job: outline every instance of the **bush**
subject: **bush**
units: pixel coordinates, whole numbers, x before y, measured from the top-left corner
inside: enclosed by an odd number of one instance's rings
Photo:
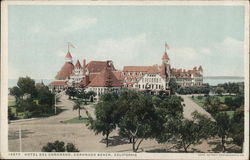
[[[224,104],[220,104],[218,107],[218,110],[221,111],[226,111],[230,109],[229,106],[228,106]]]
[[[210,90],[208,87],[200,87],[192,86],[194,87],[183,88],[179,88],[177,91],[177,93],[184,95],[189,94],[209,94]]]
[[[10,107],[8,107],[8,120],[14,120],[15,119],[14,112],[13,114]]]
[[[197,99],[201,100],[203,97],[202,96],[198,96]]]
[[[57,139],[54,143],[48,142],[50,143],[46,143],[48,144],[44,146],[43,145],[42,152],[79,152],[79,151],[72,143],[68,143],[65,148],[65,143],[62,141],[58,141]]]
[[[24,117],[24,119],[31,118],[32,117],[32,113],[27,111],[25,112],[24,113],[23,119]]]

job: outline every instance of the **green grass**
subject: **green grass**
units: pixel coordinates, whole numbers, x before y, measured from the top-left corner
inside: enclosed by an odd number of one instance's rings
[[[89,121],[88,118],[80,118],[79,120],[79,117],[77,117],[67,120],[63,121],[63,123],[87,123]]]
[[[225,103],[225,98],[228,97],[235,97],[233,96],[215,96],[219,98],[221,103]]]
[[[206,97],[204,96],[203,95],[201,99],[196,98],[198,97],[196,96],[193,97],[195,98],[191,98],[190,96],[191,100],[192,100],[200,106],[203,107],[205,100]],[[218,97],[221,103],[224,104],[225,102],[225,98],[228,97],[234,97],[232,96],[215,96],[213,97]]]
[[[11,100],[13,101],[9,100],[8,102],[8,106],[15,106],[16,104],[15,100]]]
[[[232,118],[235,111],[225,111],[225,113],[227,113],[230,118]]]
[[[190,99],[192,100],[199,105],[199,106],[204,107],[204,105],[205,97],[202,97],[202,99],[199,99],[196,97]]]

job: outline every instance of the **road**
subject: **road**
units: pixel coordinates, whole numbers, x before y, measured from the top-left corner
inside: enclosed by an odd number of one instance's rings
[[[201,114],[205,115],[210,118],[213,119],[211,115],[205,110],[200,106],[190,99],[192,97],[189,95],[181,95],[181,96],[183,99],[184,100],[183,104],[185,104],[184,108],[183,109],[183,114],[184,118],[191,120],[192,120],[193,116],[192,118],[192,113],[196,111]]]
[[[61,95],[60,100],[58,104],[64,111],[57,115],[49,117],[43,118],[38,118],[29,120],[19,121],[12,121],[9,125],[9,151],[17,152],[20,150],[19,145],[19,127],[23,128],[22,129],[22,151],[33,152],[37,152],[41,151],[42,147],[48,143],[57,140],[63,141],[67,143],[71,143],[75,144],[78,149],[82,152],[90,152],[94,151],[113,152],[119,151],[124,152],[131,152],[132,145],[125,140],[121,140],[118,135],[118,131],[117,130],[111,133],[110,138],[110,147],[105,147],[105,141],[102,139],[104,138],[101,134],[95,135],[93,131],[89,130],[87,126],[82,123],[66,124],[61,122],[78,116],[78,110],[72,110],[74,103],[68,99],[67,95]],[[185,105],[184,110],[184,117],[191,120],[191,113],[196,110],[200,113],[210,116],[207,112],[191,100],[186,96],[181,96],[184,100]],[[146,140],[142,142],[141,147],[144,151],[148,150],[152,150],[155,148],[159,148],[166,147],[166,144],[159,144],[154,140]],[[85,106],[89,113],[94,117],[94,108],[90,106]],[[83,109],[81,112],[82,117],[87,117],[85,112]]]
[[[128,141],[119,139],[118,135],[118,131],[111,132],[110,139],[111,146],[107,148],[104,139],[105,137],[100,134],[96,136],[93,131],[88,129],[86,125],[82,123],[73,123],[69,124],[61,123],[63,121],[71,119],[78,116],[78,110],[72,110],[74,103],[68,99],[67,95],[62,95],[58,104],[64,111],[57,115],[49,117],[43,118],[39,118],[28,120],[16,121],[12,121],[9,125],[9,151],[16,152],[20,151],[19,144],[19,132],[18,132],[20,125],[22,130],[22,151],[29,152],[37,152],[41,151],[42,147],[49,142],[53,142],[58,139],[67,143],[71,143],[75,144],[78,149],[82,152],[102,151],[106,152],[117,151],[127,152],[131,152],[132,148],[132,144],[129,144]],[[158,144],[155,140],[144,140],[141,145],[145,149],[151,149],[155,147],[160,147],[164,145]],[[85,107],[94,119],[94,108],[90,106],[85,106]],[[81,110],[81,117],[87,117],[85,111]]]

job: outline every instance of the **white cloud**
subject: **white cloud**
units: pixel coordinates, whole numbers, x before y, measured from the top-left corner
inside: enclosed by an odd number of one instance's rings
[[[84,18],[78,17],[74,17],[68,21],[68,25],[67,25],[63,28],[58,31],[61,33],[70,33],[83,29],[87,29],[96,24],[97,23],[97,19],[95,18]]]
[[[87,29],[93,26],[97,23],[97,19],[96,18],[92,18],[88,17],[89,18],[76,17],[70,18],[72,19],[67,20],[65,24],[63,24],[59,25],[64,27],[60,28],[57,30],[50,28],[49,27],[42,24],[35,24],[33,27],[32,25],[30,31],[34,34],[39,34],[39,33],[51,35],[62,35],[75,32],[83,29]]]
[[[143,56],[142,54],[147,46],[147,38],[145,33],[137,35],[131,37],[127,37],[120,39],[107,39],[99,41],[96,46],[93,46],[84,50],[84,53],[91,53],[91,55],[87,54],[84,54],[90,57],[86,57],[87,59],[92,60],[93,60],[93,56],[95,60],[108,60],[108,59],[112,60],[115,64],[116,68],[121,69],[125,65],[138,64],[139,59],[138,58],[139,56]]]
[[[214,44],[212,47],[214,61],[211,65],[214,70],[209,70],[208,74],[211,75],[217,74],[221,75],[236,76],[243,76],[244,74],[244,45],[243,41],[241,41],[234,39],[230,37],[228,37],[224,39],[224,40],[217,44]]]
[[[241,41],[234,39],[230,37],[228,37],[223,40],[223,41],[218,44],[216,44],[213,46],[216,51],[220,52],[220,54],[223,54],[227,56],[227,57],[232,56],[242,56],[244,52],[243,51],[243,41]]]
[[[211,50],[207,48],[202,48],[198,51],[202,54],[208,55],[211,54]]]

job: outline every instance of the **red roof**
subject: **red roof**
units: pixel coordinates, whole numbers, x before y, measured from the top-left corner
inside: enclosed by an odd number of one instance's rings
[[[71,75],[74,68],[74,65],[73,64],[69,62],[65,62],[65,63],[61,69],[57,74],[55,78],[56,79],[65,79]]]
[[[162,57],[162,60],[169,60],[169,55],[168,57],[167,52],[165,52]]]
[[[118,80],[122,80],[123,78],[121,76],[121,71],[113,71],[113,73]]]
[[[97,72],[101,72],[104,68],[108,66],[108,61],[93,61],[89,62],[86,66],[87,70],[88,68],[89,73]],[[113,72],[115,69],[112,63],[110,67]]]
[[[110,87],[108,86],[113,87],[118,87],[122,86],[121,82],[118,80],[112,71],[112,68],[108,67],[105,67],[101,72],[101,73],[96,76],[90,84],[88,84],[88,87]]]
[[[75,65],[75,68],[82,68],[82,67],[79,60],[78,59]]]
[[[67,83],[64,81],[54,81],[52,82],[48,85],[57,86],[67,86]]]
[[[147,72],[150,67],[153,67],[151,66],[124,66],[123,68],[123,72]]]
[[[65,57],[66,58],[72,59],[71,53],[69,52],[68,51]]]
[[[159,70],[157,66],[150,66],[148,69],[147,73],[156,74],[160,73],[159,72]]]

